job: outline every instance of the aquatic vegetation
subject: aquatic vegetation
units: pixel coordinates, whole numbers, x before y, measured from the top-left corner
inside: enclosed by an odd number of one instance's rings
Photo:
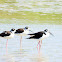
[[[21,22],[24,24],[62,24],[62,13],[61,8],[61,4],[60,0],[58,4],[56,1],[50,1],[52,2],[48,1],[49,2],[45,1],[23,1],[19,2],[14,0],[9,1],[11,0],[7,1],[9,0],[4,0],[6,1],[0,1],[1,2],[0,7],[0,23],[12,23],[21,24]]]

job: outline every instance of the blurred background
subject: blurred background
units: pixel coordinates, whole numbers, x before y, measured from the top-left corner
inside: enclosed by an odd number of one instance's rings
[[[8,24],[6,23],[13,24],[11,23],[20,24],[62,24],[62,0],[0,0],[0,23]]]

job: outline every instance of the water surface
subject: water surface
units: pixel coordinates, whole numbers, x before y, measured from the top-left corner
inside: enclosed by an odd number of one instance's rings
[[[44,40],[43,39],[40,55],[38,52],[36,47],[38,42],[39,41],[34,40],[30,40],[26,39],[28,36],[23,37],[22,44],[22,48],[20,48],[20,37],[18,36],[13,37],[15,38],[9,39],[8,44],[8,50],[6,53],[6,41],[8,40],[1,38],[0,39],[0,62],[59,62],[57,61],[62,62],[62,38],[61,40],[62,32],[62,25],[33,25],[35,24],[29,25],[23,25],[9,24],[1,24],[0,27],[0,32],[4,31],[5,30],[10,30],[11,28],[15,28],[15,29],[23,27],[28,26],[32,29],[31,30],[35,32],[43,30],[47,28],[48,29],[54,34],[54,38],[53,36],[51,36],[48,38]]]

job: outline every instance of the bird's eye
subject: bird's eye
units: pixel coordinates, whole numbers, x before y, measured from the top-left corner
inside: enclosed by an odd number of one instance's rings
[[[14,31],[16,29],[11,29],[11,31]]]
[[[25,27],[25,29],[28,29],[28,27]]]
[[[49,30],[46,29],[43,31],[47,32]]]

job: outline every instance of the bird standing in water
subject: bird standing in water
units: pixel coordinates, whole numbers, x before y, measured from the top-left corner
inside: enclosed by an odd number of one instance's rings
[[[43,30],[45,31],[41,31],[36,33],[28,34],[29,36],[30,34],[30,37],[26,39],[37,39],[39,41],[37,45],[37,51],[38,49],[40,53],[40,49],[42,44],[42,40],[48,37],[49,37],[50,34],[53,35],[48,29]],[[38,48],[39,45],[39,50]]]
[[[7,49],[8,39],[10,39],[14,37],[14,35],[15,29],[11,29],[10,31],[2,31],[4,32],[0,33],[0,37],[7,39],[6,46]]]
[[[15,33],[16,35],[21,36],[20,43],[21,45],[22,37],[23,36],[27,36],[25,35],[29,34],[29,31],[33,32],[28,28],[30,27],[24,27],[26,28],[21,28],[16,30]]]

